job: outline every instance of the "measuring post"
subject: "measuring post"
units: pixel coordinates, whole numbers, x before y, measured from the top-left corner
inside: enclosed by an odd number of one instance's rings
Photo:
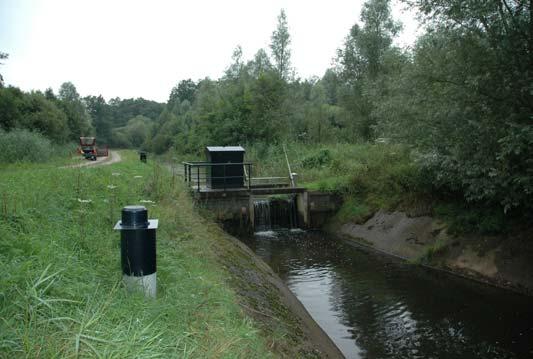
[[[147,159],[147,152],[145,151],[139,151],[140,159],[140,161],[146,163]]]
[[[142,290],[147,297],[156,298],[156,232],[158,225],[158,220],[154,219],[148,220],[148,216],[147,209],[143,206],[127,206],[122,209],[122,219],[115,225],[114,229],[120,231],[121,235],[121,263],[124,283],[129,290]]]

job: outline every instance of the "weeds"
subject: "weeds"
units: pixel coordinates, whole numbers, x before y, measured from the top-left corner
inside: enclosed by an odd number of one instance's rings
[[[448,242],[442,239],[438,239],[431,245],[427,246],[422,254],[416,258],[410,261],[415,264],[429,264],[448,249]]]

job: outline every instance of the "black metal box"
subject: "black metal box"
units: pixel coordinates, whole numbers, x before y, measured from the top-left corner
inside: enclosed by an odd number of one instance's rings
[[[209,166],[207,170],[207,186],[211,188],[237,188],[244,187],[244,168],[243,164],[245,151],[243,147],[239,146],[228,146],[224,147],[218,146],[208,146],[206,149],[206,153],[207,161],[213,165]],[[235,166],[231,164],[235,162]]]

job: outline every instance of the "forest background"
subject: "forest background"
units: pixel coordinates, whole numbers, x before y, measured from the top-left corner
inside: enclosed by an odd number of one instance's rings
[[[479,208],[491,208],[499,223],[511,218],[528,216],[533,210],[533,11],[531,1],[505,0],[481,2],[473,0],[404,0],[407,5],[418,11],[424,30],[412,48],[400,48],[393,43],[403,25],[392,18],[389,0],[368,0],[363,6],[359,23],[353,25],[334,57],[334,64],[319,77],[300,79],[291,64],[291,39],[286,13],[281,11],[269,43],[250,59],[244,59],[242,48],[237,46],[223,76],[218,79],[181,80],[172,90],[166,103],[159,103],[141,98],[105,100],[102,96],[80,97],[73,83],[65,82],[56,94],[51,90],[26,92],[4,84],[0,76],[0,162],[39,160],[43,152],[54,146],[70,146],[80,135],[95,135],[100,143],[113,147],[142,149],[157,154],[167,153],[177,156],[199,156],[206,145],[242,145],[251,148],[256,160],[266,160],[284,144],[306,148],[305,157],[296,159],[303,168],[327,167],[330,173],[350,174],[352,170],[375,175],[371,164],[353,169],[334,160],[343,155],[332,149],[340,144],[367,146],[370,154],[377,145],[402,153],[397,161],[405,164],[395,176],[396,190],[463,203]],[[355,175],[337,186],[337,190],[365,189]],[[8,54],[0,52],[1,61],[9,61]],[[391,166],[392,159],[379,163],[384,167]]]

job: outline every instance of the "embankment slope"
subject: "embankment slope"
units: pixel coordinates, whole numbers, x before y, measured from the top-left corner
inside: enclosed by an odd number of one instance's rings
[[[453,236],[448,233],[446,226],[443,222],[428,216],[410,217],[404,212],[392,212],[378,211],[364,223],[345,223],[331,231],[344,238],[385,253],[403,258],[407,260],[444,270],[473,279],[517,291],[526,294],[533,295],[533,247],[531,242],[532,234],[528,231],[501,236]]]

